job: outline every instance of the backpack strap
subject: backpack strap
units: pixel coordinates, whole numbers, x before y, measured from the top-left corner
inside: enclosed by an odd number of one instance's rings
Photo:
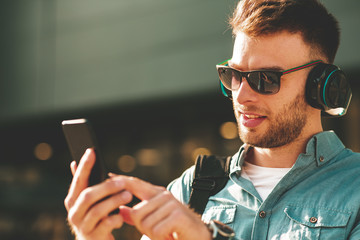
[[[201,215],[204,211],[207,203],[210,196],[214,195],[224,188],[229,178],[230,167],[231,157],[221,157],[213,155],[199,155],[197,158],[195,167],[194,176],[192,184],[192,190],[190,195],[189,206],[197,213]]]

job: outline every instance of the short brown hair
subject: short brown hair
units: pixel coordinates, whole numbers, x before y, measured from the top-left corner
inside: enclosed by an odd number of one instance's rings
[[[329,63],[333,63],[340,41],[340,33],[338,23],[336,19],[326,9],[318,0],[241,0],[229,22],[235,34],[240,31],[252,37],[277,33],[283,31],[287,31],[291,33],[300,33],[303,37],[304,41],[309,44],[315,55],[319,55],[325,57]]]

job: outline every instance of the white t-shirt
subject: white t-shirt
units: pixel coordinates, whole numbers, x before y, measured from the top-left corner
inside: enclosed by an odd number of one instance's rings
[[[245,161],[243,165],[243,171],[241,172],[241,176],[246,179],[250,180],[261,197],[264,202],[265,200],[274,188],[283,177],[289,172],[291,168],[273,168],[263,167],[252,164]]]

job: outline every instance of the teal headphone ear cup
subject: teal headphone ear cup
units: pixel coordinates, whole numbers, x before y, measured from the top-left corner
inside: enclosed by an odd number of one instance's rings
[[[313,107],[321,110],[325,113],[332,116],[341,116],[345,114],[349,105],[351,98],[352,94],[350,86],[343,71],[336,66],[331,64],[319,63],[310,72],[306,84],[306,99],[309,104]]]

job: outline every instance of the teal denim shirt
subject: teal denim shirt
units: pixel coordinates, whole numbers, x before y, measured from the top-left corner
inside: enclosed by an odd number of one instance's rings
[[[300,154],[296,162],[292,168],[276,186],[264,202],[250,181],[241,177],[241,169],[247,149],[245,145],[241,147],[238,153],[232,157],[230,179],[223,190],[211,197],[202,216],[203,220],[217,219],[233,228],[236,234],[236,240],[291,239],[360,239],[360,154],[345,148],[334,132],[330,131],[320,133],[312,137],[307,145],[305,153]],[[184,172],[182,176],[171,183],[168,188],[176,198],[185,204],[189,202],[194,166]]]

